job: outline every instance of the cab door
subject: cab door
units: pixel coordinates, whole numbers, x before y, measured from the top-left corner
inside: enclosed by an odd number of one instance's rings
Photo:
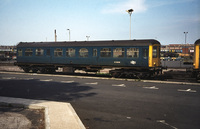
[[[160,66],[160,45],[156,44],[154,45],[149,45],[149,67],[155,67]]]
[[[195,47],[194,62],[194,69],[199,69],[199,64],[200,54],[199,50],[200,52],[200,48],[198,44],[196,44]]]

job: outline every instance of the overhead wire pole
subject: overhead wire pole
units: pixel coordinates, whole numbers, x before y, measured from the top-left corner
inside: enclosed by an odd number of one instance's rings
[[[131,39],[131,18],[132,12],[135,10],[132,9],[127,10],[125,11],[128,12],[130,16],[130,41]]]

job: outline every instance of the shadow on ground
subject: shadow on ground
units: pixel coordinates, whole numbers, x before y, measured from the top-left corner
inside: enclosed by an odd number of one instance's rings
[[[57,101],[64,101],[62,102],[72,101],[81,98],[86,97],[90,97],[96,95],[96,93],[92,92],[87,92],[89,91],[93,89],[93,88],[89,86],[85,86],[81,85],[78,83],[73,83],[67,84],[69,83],[50,82],[43,82],[37,79],[29,80],[16,80],[12,79],[14,80],[1,80],[0,91],[0,96],[14,97],[19,98],[46,100]]]

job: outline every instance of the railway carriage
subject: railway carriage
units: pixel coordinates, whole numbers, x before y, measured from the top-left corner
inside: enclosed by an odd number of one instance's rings
[[[193,76],[195,76],[197,80],[200,80],[200,63],[199,58],[200,60],[200,39],[198,39],[194,44],[194,50],[195,48],[194,54],[194,58],[193,63],[194,61],[193,66]]]
[[[104,68],[113,68],[115,69],[110,71],[110,74],[117,77],[122,75],[135,76],[142,76],[147,75],[149,76],[162,71],[160,64],[160,43],[156,40],[112,40],[110,41],[85,41],[63,42],[20,42],[17,46],[17,61],[16,65],[20,67],[26,72],[39,72],[46,73],[53,72],[60,67],[67,69],[72,72],[77,69],[86,71],[96,72]]]

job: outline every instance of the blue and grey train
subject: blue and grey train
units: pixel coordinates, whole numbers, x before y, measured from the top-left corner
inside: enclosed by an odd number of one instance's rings
[[[16,64],[26,72],[36,72],[40,71],[42,73],[51,73],[60,67],[62,67],[65,69],[70,69],[70,71],[79,70],[83,70],[87,72],[96,72],[104,68],[114,68],[114,70],[110,70],[110,75],[117,77],[122,75],[135,76],[153,75],[158,72],[162,71],[160,61],[160,43],[156,40],[150,39],[152,40],[121,40],[99,41],[84,41],[62,42],[20,42],[17,46],[17,60]]]

